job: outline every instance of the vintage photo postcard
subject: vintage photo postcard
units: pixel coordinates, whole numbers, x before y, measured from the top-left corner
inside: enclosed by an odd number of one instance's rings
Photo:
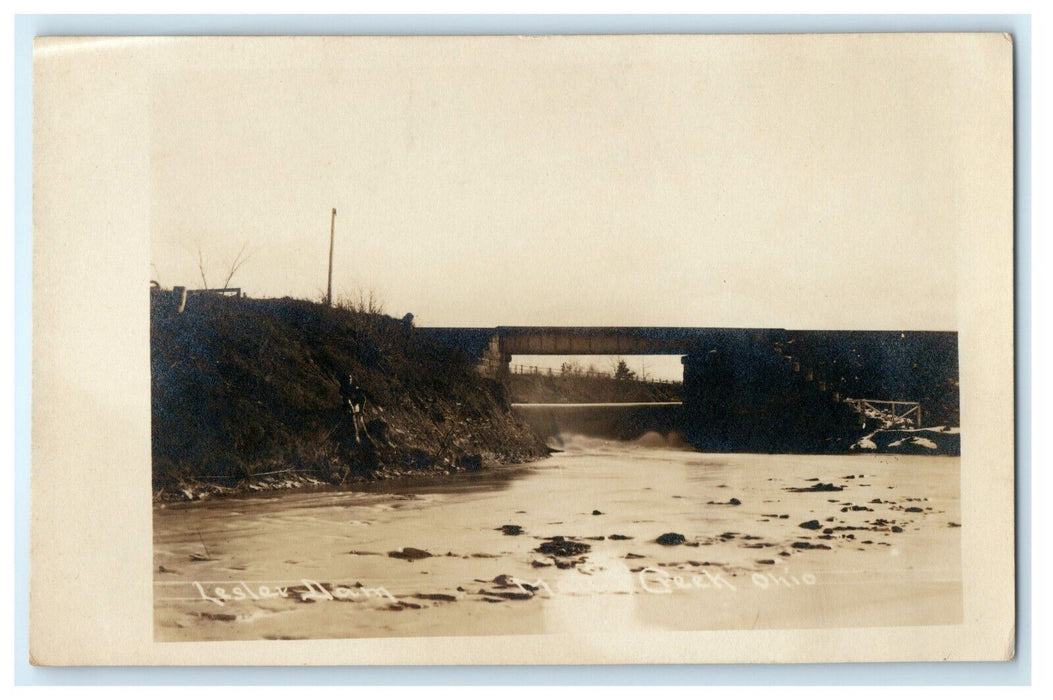
[[[1013,72],[1012,37],[992,33],[703,36],[381,37],[49,37],[35,41],[31,653],[36,664],[520,664],[1004,660],[1014,655]]]

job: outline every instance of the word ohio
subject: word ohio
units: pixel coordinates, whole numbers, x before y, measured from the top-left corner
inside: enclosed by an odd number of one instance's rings
[[[529,580],[511,577],[511,581],[523,591],[535,594],[555,595],[559,593],[642,593],[663,595],[685,590],[705,590],[734,592],[740,590],[739,586],[753,587],[763,590],[815,585],[817,581],[815,574],[805,573],[799,575],[770,573],[754,573],[747,579],[738,579],[734,583],[722,573],[714,573],[704,570],[697,574],[687,575],[673,574],[660,568],[647,567],[632,576],[627,569],[623,572],[609,572],[605,575],[592,573],[588,576],[564,578],[551,584],[543,579]]]
[[[668,594],[676,590],[691,589],[704,589],[737,591],[737,587],[721,574],[714,575],[704,570],[699,574],[689,576],[675,575],[654,567],[648,567],[639,572],[639,584],[645,592],[659,594]],[[807,573],[797,576],[788,574],[782,575],[771,573],[753,573],[749,579],[754,587],[765,590],[775,588],[791,588],[801,586],[812,586],[816,584],[815,574]]]

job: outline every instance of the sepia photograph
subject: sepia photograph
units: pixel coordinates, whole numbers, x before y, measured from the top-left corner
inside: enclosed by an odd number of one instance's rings
[[[738,661],[920,659],[1012,655],[1012,642],[967,632],[982,617],[969,599],[978,558],[989,563],[991,617],[1012,627],[1012,42],[994,33],[668,36],[46,38],[36,40],[37,231],[70,230],[46,246],[75,240],[59,186],[67,171],[108,173],[68,163],[69,147],[39,137],[52,132],[84,145],[74,162],[129,141],[119,167],[142,242],[130,244],[118,304],[129,332],[92,341],[127,348],[128,401],[101,399],[91,422],[137,433],[121,498],[145,527],[126,566],[142,579],[135,634],[160,662],[266,661],[300,641],[470,639],[501,648],[463,661],[553,662],[551,654],[516,654],[513,640],[592,639],[566,661],[624,662],[630,644],[641,661],[721,660],[719,653],[659,651],[664,634],[717,632],[791,635],[778,644],[727,643]],[[116,140],[91,145],[65,118],[96,103],[91,123]],[[266,654],[226,656],[212,642],[265,642]],[[53,377],[71,366],[61,342],[43,347]],[[105,123],[113,93],[128,99],[130,118]]]

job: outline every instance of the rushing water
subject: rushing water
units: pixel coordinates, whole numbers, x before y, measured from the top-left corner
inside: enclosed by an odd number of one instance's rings
[[[594,628],[600,621],[609,631],[684,630],[947,624],[962,620],[958,458],[876,455],[844,456],[722,455],[697,453],[652,432],[630,442],[561,435],[566,450],[538,463],[415,482],[381,483],[353,493],[321,489],[155,507],[155,636],[159,641],[545,633]],[[536,550],[557,535],[589,546],[588,552],[571,557],[552,556]],[[666,532],[683,534],[683,544],[664,546],[654,541]],[[407,547],[433,555],[415,559],[388,556]],[[821,483],[842,487],[841,491],[794,492]],[[504,534],[504,525],[518,525],[522,534]],[[814,519],[821,529],[800,527]]]

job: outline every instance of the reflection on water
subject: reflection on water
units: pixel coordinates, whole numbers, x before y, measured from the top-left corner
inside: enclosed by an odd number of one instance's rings
[[[537,463],[446,477],[372,484],[351,493],[325,489],[155,507],[155,635],[158,640],[255,639],[441,635],[535,634],[594,627],[600,619],[608,630],[626,631],[947,624],[961,620],[958,458],[878,455],[843,456],[719,455],[697,453],[681,446],[674,434],[644,433],[631,442],[561,433],[565,450]],[[823,483],[842,490],[798,493],[786,490]],[[666,534],[682,535],[682,543],[665,546],[655,540]]]

